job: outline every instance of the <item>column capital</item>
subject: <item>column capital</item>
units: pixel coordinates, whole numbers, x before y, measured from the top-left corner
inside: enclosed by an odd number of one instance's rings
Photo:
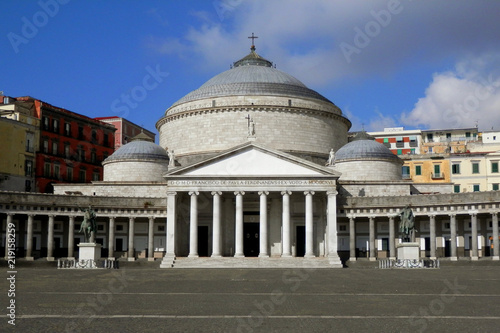
[[[35,214],[27,214],[27,216],[32,218],[37,215]],[[71,216],[70,215],[70,217],[71,217]],[[73,217],[74,217],[74,216],[73,215]]]
[[[155,216],[149,216],[149,218],[148,216],[149,220],[153,220],[154,221],[155,220]]]
[[[457,214],[456,212],[452,212],[454,213],[450,213],[447,215],[451,218],[455,218]]]
[[[388,214],[390,215],[387,215],[389,219],[389,220],[393,220],[394,222],[394,220],[397,215],[393,214]]]
[[[191,191],[187,193],[191,196],[194,195],[198,196],[199,194],[199,192],[197,191]]]
[[[329,190],[331,191],[327,191],[326,194],[329,196],[334,196],[338,195],[338,191],[336,190]]]
[[[269,193],[268,191],[260,191],[258,192],[259,196],[266,195],[266,196],[270,194]]]
[[[116,218],[116,216],[109,216],[109,220],[115,220]]]
[[[313,195],[316,193],[313,191],[304,191],[304,195]]]
[[[478,213],[477,211],[469,211],[469,215],[472,217],[476,217]]]
[[[135,218],[135,216],[130,216],[129,219],[129,221],[135,221],[136,216]]]
[[[286,191],[281,191],[281,195],[290,195],[293,193],[291,191],[285,190]]]
[[[347,215],[348,219],[351,220],[355,220],[356,217],[353,215]]]
[[[213,195],[217,195],[221,196],[222,194],[222,192],[220,191],[213,191],[212,190],[211,195],[215,196]]]
[[[177,194],[177,192],[175,191],[167,191],[167,196],[176,196]]]
[[[238,196],[236,195],[245,195],[245,192],[243,191],[235,191],[234,194],[234,195]]]

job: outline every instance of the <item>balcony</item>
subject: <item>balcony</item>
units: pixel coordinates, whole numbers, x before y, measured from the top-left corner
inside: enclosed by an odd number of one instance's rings
[[[444,174],[442,173],[432,173],[431,178],[434,179],[444,179]]]
[[[410,180],[411,179],[411,175],[409,174],[403,174],[402,177],[403,180]]]

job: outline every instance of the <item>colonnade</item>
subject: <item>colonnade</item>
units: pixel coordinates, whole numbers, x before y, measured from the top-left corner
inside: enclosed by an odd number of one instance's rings
[[[245,191],[233,191],[235,212],[234,225],[234,257],[241,258],[245,256],[244,251],[244,201]],[[280,192],[282,200],[282,217],[281,224],[282,230],[281,249],[281,257],[292,257],[291,217],[290,198],[292,191],[285,190]],[[269,191],[258,191],[259,201],[259,252],[258,257],[269,257],[269,224],[267,211]],[[221,209],[221,191],[205,191],[211,193],[213,206],[212,229],[212,252],[211,257],[222,257],[222,243],[221,222],[222,218]],[[189,252],[188,257],[198,257],[198,198],[201,191],[189,191],[189,234]],[[299,191],[304,194],[305,214],[305,257],[315,257],[314,248],[314,240],[313,201],[314,191]],[[167,192],[167,256],[176,256],[175,234],[177,227],[176,198],[179,192]],[[336,198],[337,192],[328,192],[327,224],[328,250],[324,252],[337,257]]]
[[[368,256],[369,260],[376,260],[376,248],[375,244],[376,234],[376,219],[382,216],[360,216],[348,215],[349,225],[349,257],[351,261],[356,261],[356,219],[368,219],[369,229],[369,252]],[[470,248],[470,256],[471,260],[478,260],[479,256],[478,235],[478,212],[470,212],[465,214],[459,214],[470,218],[471,223],[470,230],[471,237]],[[417,216],[420,222],[425,221],[425,217],[428,218],[429,226],[428,234],[430,239],[429,254],[430,252],[430,259],[437,259],[437,246],[436,217],[439,214],[429,214],[425,216]],[[458,260],[458,247],[457,236],[459,236],[457,230],[457,213],[451,213],[444,216],[448,216],[450,224],[449,230],[450,238],[450,260],[454,261]],[[498,212],[491,213],[492,228],[493,251],[492,260],[500,260],[500,249]],[[386,215],[389,223],[389,258],[396,259],[396,244],[398,241],[398,236],[396,236],[396,231],[395,220],[397,215]],[[422,230],[418,231],[422,236]]]

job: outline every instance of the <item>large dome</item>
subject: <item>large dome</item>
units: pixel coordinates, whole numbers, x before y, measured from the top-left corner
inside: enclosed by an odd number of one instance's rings
[[[298,97],[316,99],[326,102],[331,103],[330,101],[315,91],[308,88],[300,81],[294,77],[271,66],[270,67],[265,59],[259,62],[240,64],[236,62],[234,67],[214,77],[201,86],[199,89],[195,90],[176,102],[173,106],[192,101],[214,97],[229,96],[262,95],[279,96]]]
[[[160,146],[172,149],[176,152],[177,162],[183,165],[214,155],[250,140],[273,149],[281,150],[323,165],[331,148],[338,149],[346,143],[347,132],[351,125],[350,121],[344,117],[341,110],[332,102],[291,75],[274,68],[273,63],[259,56],[253,46],[249,54],[234,63],[232,68],[211,78],[200,87],[189,93],[169,107],[156,125],[160,135]]]

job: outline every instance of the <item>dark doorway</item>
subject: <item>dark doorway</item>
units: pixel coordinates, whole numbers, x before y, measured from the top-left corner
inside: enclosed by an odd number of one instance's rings
[[[259,223],[244,223],[244,255],[247,257],[257,257],[259,254]]]
[[[115,241],[115,247],[116,251],[123,251],[123,239],[120,238],[116,238]]]
[[[446,257],[450,257],[451,255],[451,239],[445,239],[445,246],[444,253],[445,251],[444,256]]]
[[[198,226],[198,255],[201,257],[208,257],[209,255],[208,241],[209,239],[209,227],[207,226]]]
[[[430,237],[426,237],[424,238],[425,242],[425,250],[426,248],[425,253],[426,253],[425,255],[426,257],[430,257]]]
[[[305,253],[305,243],[306,239],[305,230],[305,226],[297,226],[296,229],[296,257],[304,257]]]

